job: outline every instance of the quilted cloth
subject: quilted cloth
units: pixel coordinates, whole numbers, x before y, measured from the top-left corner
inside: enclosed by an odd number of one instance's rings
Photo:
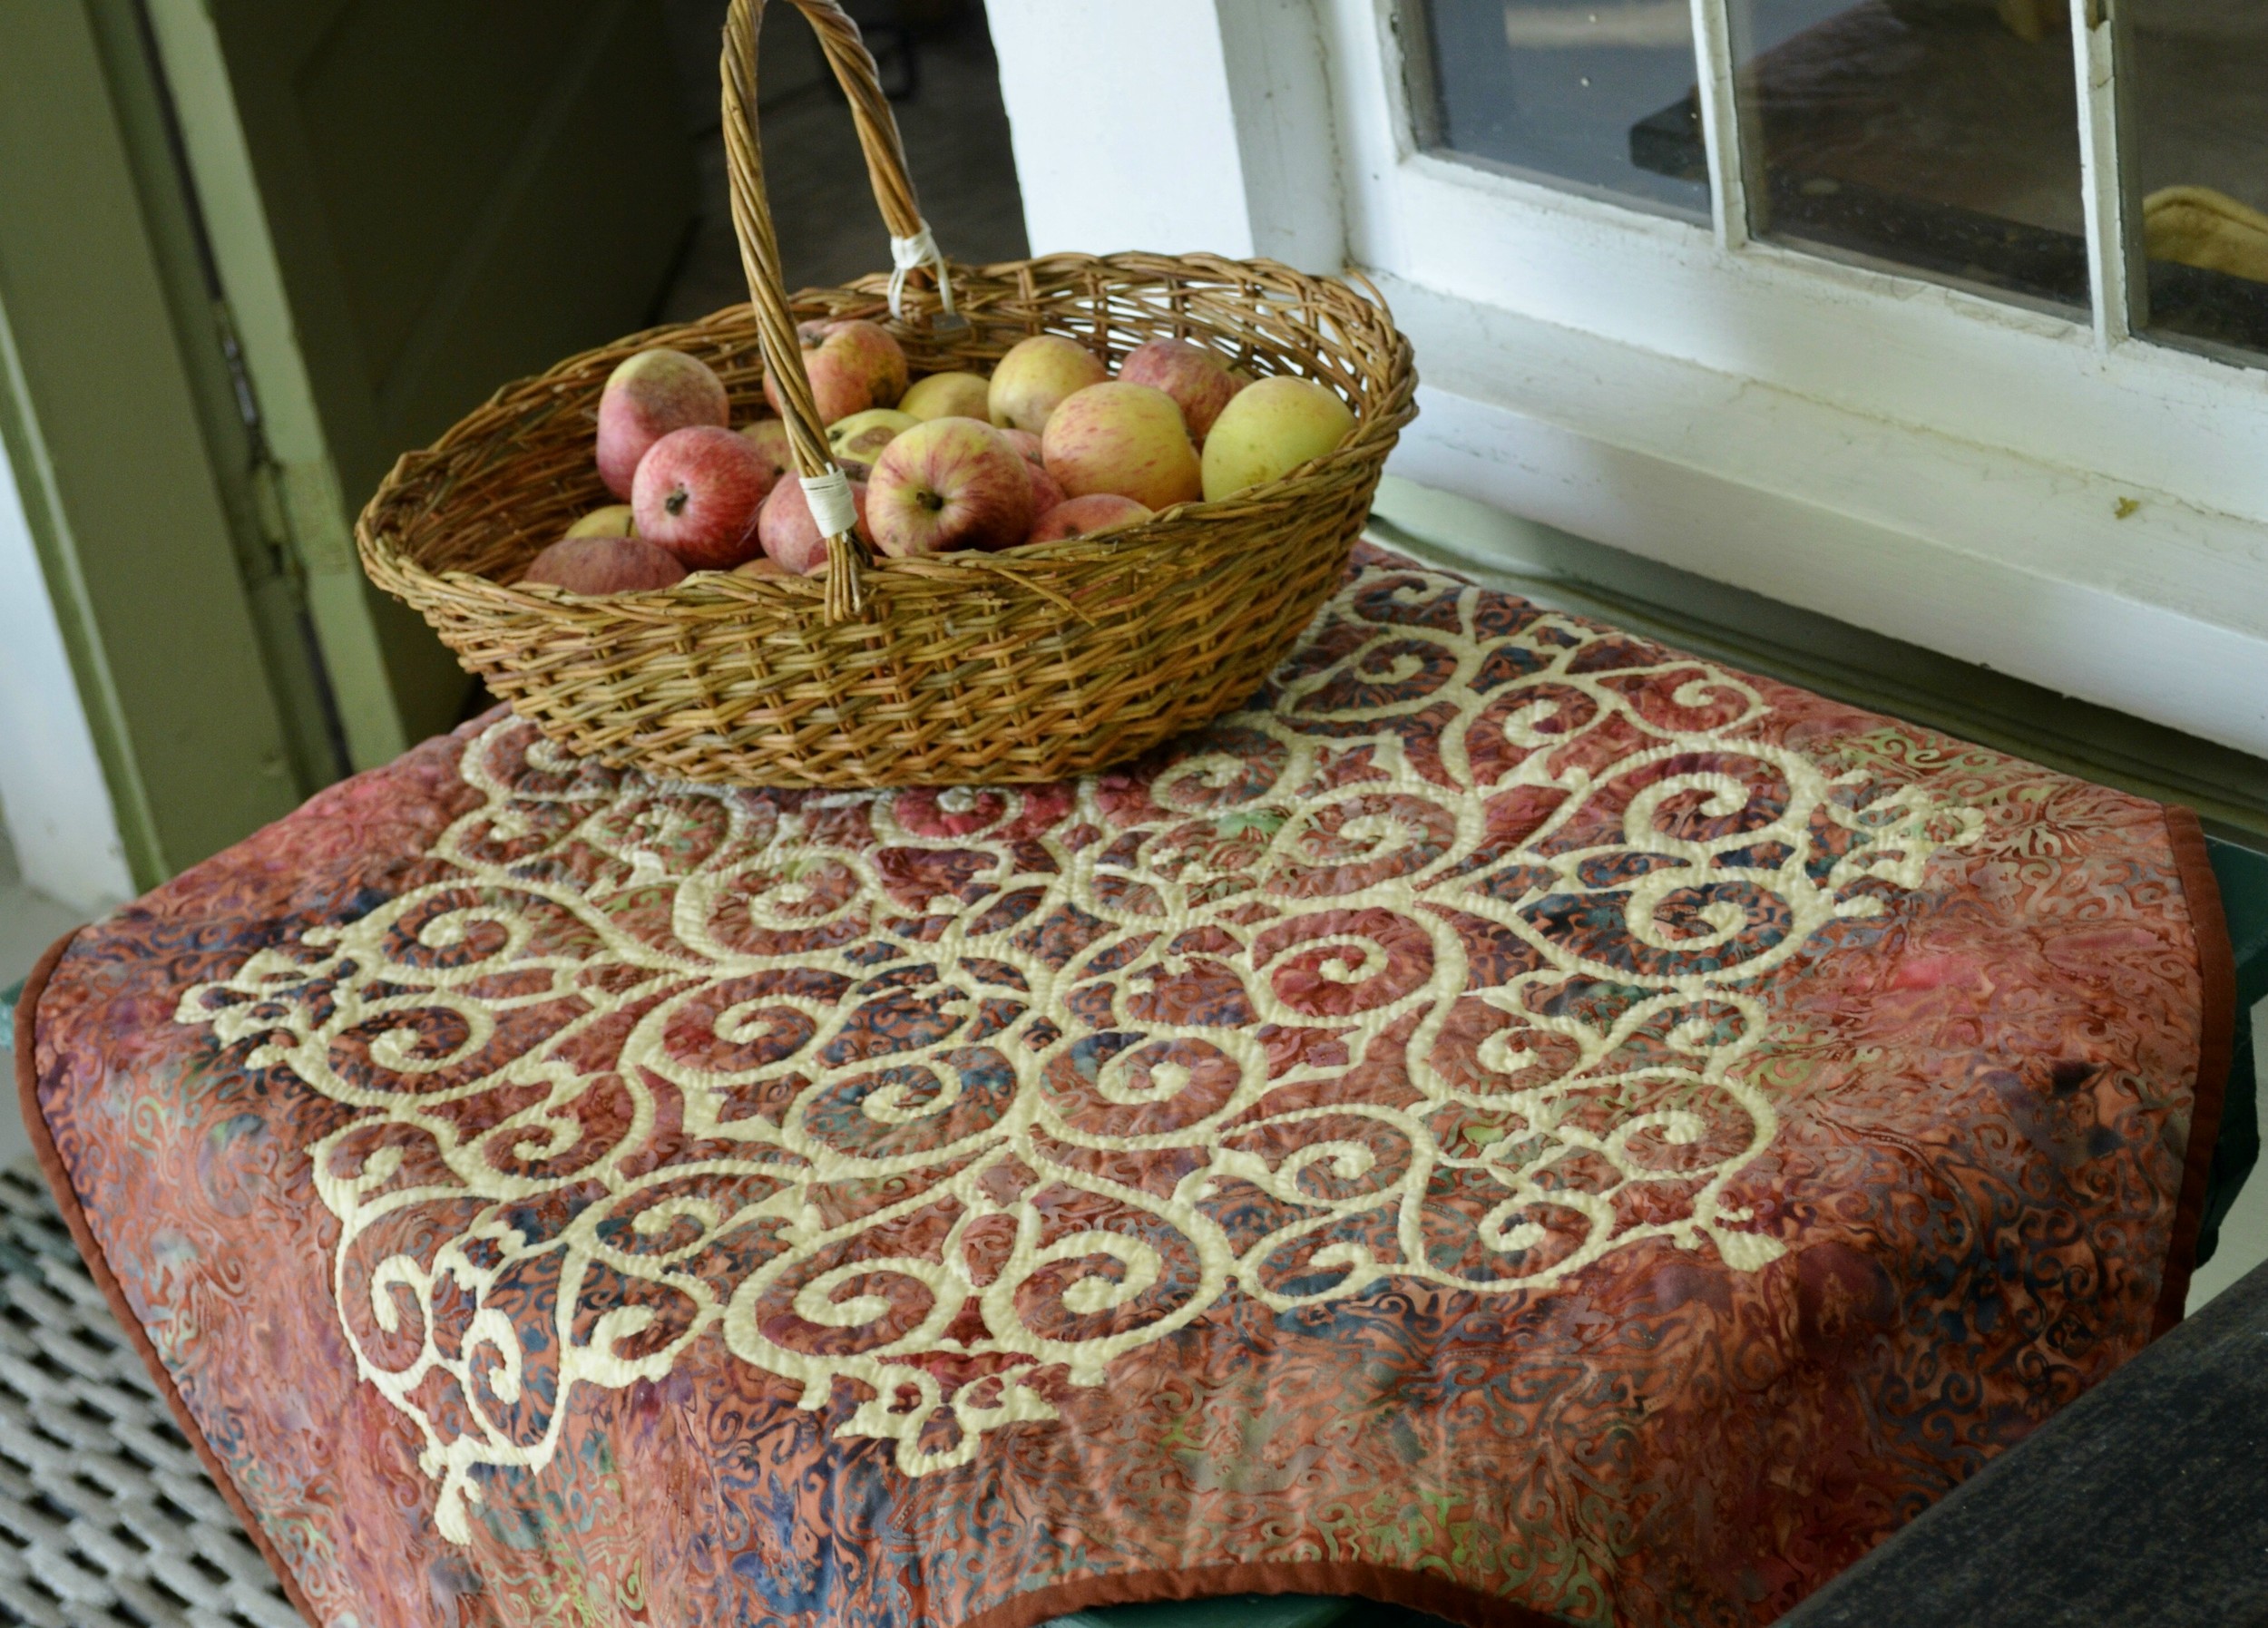
[[[2137,1350],[2180,1305],[2230,1012],[2226,942],[2193,818],[1368,551],[1299,648],[1246,709],[1126,770],[1050,787],[811,794],[678,785],[566,758],[501,712],[353,781],[74,938],[30,991],[19,1067],[53,1177],[91,1260],[312,1623],[331,1628],[551,1623],[1009,1628],[1113,1601],[1246,1591],[1369,1594],[1477,1624],[1765,1623]]]

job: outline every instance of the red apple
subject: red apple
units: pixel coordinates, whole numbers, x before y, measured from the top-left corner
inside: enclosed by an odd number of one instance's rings
[[[688,575],[684,566],[670,551],[642,538],[586,534],[563,538],[541,552],[518,580],[522,585],[548,584],[580,595],[603,595],[670,587]]]
[[[1121,530],[1149,519],[1153,512],[1135,501],[1111,493],[1096,493],[1069,500],[1041,513],[1026,541],[1035,544],[1051,542],[1076,537],[1093,536]]]
[[[1027,461],[1027,472],[1032,485],[1034,517],[1041,516],[1067,501],[1067,494],[1055,478],[1041,464]]]
[[[1042,463],[1041,438],[1032,432],[1007,427],[1001,432],[1026,460],[1037,467]]]
[[[888,331],[872,321],[854,320],[799,324],[803,359],[821,423],[826,425],[871,408],[894,406],[908,389],[909,368],[903,348]],[[775,378],[767,372],[764,395],[775,412],[785,415]]]
[[[1201,444],[1222,408],[1242,385],[1229,375],[1227,363],[1213,351],[1184,340],[1166,338],[1148,342],[1129,352],[1119,366],[1118,376],[1122,382],[1149,385],[1165,391],[1178,405],[1191,438]]]
[[[639,536],[670,550],[690,570],[724,570],[739,563],[758,551],[757,523],[760,505],[774,482],[761,453],[744,436],[719,426],[699,426],[674,431],[656,444],[639,466],[631,500]]]
[[[793,574],[767,555],[760,554],[734,568],[732,574],[747,577],[766,578],[782,578]]]
[[[1075,392],[1108,378],[1106,366],[1085,346],[1058,336],[1041,335],[1024,339],[1010,349],[993,370],[988,391],[988,414],[994,425],[1041,433],[1055,405]]]
[[[617,497],[631,498],[638,464],[655,444],[673,431],[695,425],[723,425],[728,423],[728,404],[724,385],[712,370],[698,358],[664,346],[639,352],[615,368],[603,388],[597,414],[597,463],[602,482]]]
[[[1090,386],[1063,400],[1051,416],[1042,435],[1043,464],[1072,498],[1109,492],[1133,499],[1154,510],[1198,498],[1204,488],[1198,456],[1189,440],[1178,405],[1167,393],[1149,385],[1111,381]]]
[[[921,424],[893,439],[875,465],[869,485],[869,520],[876,548],[886,556],[902,558],[963,549],[998,550],[1022,543],[1033,516],[1031,482],[1027,463],[995,428],[974,419],[943,416]]]
[[[792,477],[779,481],[765,502],[758,521],[758,536],[765,556],[787,572],[801,575],[818,574],[826,565],[826,539],[817,527],[799,480]],[[854,479],[850,486],[858,520],[857,534],[871,544],[873,540],[867,519],[868,488],[865,483]]]

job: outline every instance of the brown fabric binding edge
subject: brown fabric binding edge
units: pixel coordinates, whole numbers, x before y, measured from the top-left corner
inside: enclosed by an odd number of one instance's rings
[[[1098,1574],[1021,1594],[961,1621],[955,1628],[1031,1628],[1067,1613],[1110,1605],[1246,1594],[1352,1595],[1422,1611],[1470,1628],[1560,1628],[1559,1621],[1517,1603],[1481,1594],[1433,1574],[1411,1572],[1362,1562],[1255,1562],[1176,1570]]]
[[[93,1233],[47,1124],[39,1099],[35,1051],[36,1009],[41,994],[79,930],[73,930],[47,950],[26,980],[15,1013],[15,1067],[22,1116],[41,1168],[91,1276],[103,1292],[119,1324],[142,1358],[154,1385],[208,1475],[276,1577],[293,1607],[312,1628],[325,1620],[314,1610],[193,1417],[112,1270]]]
[[[2197,814],[2185,806],[2168,805],[2165,811],[2166,827],[2195,937],[2202,989],[2201,1027],[2190,1132],[2183,1175],[2152,1338],[2159,1336],[2181,1322],[2194,1270],[2210,1165],[2215,1145],[2232,1056],[2236,1015],[2234,953],[2206,843]]]

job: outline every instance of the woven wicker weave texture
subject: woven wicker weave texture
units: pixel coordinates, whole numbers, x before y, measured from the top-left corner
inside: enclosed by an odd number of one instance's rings
[[[0,1172],[0,1623],[45,1628],[305,1628],[182,1438],[86,1269],[35,1168],[26,1165]]]
[[[951,270],[955,316],[943,319],[936,289],[916,288],[893,319],[884,275],[788,297],[780,286],[751,111],[758,0],[734,0],[725,61],[725,130],[753,305],[621,340],[508,388],[388,475],[357,531],[372,580],[419,609],[467,668],[570,751],[674,778],[783,785],[869,785],[1051,780],[1119,762],[1238,703],[1287,650],[1337,582],[1399,429],[1414,414],[1412,351],[1376,297],[1276,264],[1198,255],[1070,255]],[[592,412],[607,375],[637,349],[666,344],[699,356],[719,372],[742,419],[756,411],[768,358],[802,468],[816,473],[827,458],[799,356],[798,320],[881,319],[900,337],[915,373],[988,366],[1019,339],[1041,332],[1068,336],[1111,361],[1152,337],[1184,337],[1256,374],[1296,374],[1328,386],[1354,409],[1356,426],[1338,450],[1277,480],[1215,503],[1178,505],[1121,534],[1038,547],[870,562],[854,539],[832,538],[824,577],[754,579],[709,572],[656,591],[586,599],[514,580],[576,515],[608,500],[591,465]],[[919,222],[895,127],[855,30],[831,0],[794,0],[816,27],[851,102],[885,219],[902,237]]]

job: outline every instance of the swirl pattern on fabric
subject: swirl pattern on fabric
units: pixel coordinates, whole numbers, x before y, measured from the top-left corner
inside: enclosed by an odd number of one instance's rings
[[[1408,1283],[1481,1294],[1543,1290],[1613,1252],[1658,1238],[1753,1272],[1786,1253],[1725,1190],[1776,1133],[1774,1091],[1744,1067],[1768,1025],[1758,986],[1834,923],[1874,917],[1943,850],[1977,841],[1981,812],[1859,767],[1837,773],[1758,731],[1770,707],[1751,682],[1442,576],[1358,577],[1266,699],[1152,771],[1025,790],[787,795],[657,784],[566,759],[510,717],[464,739],[457,771],[472,797],[427,852],[422,878],[350,922],[308,929],[181,995],[177,1014],[352,1111],[308,1149],[321,1201],[337,1219],[336,1302],[359,1374],[416,1426],[443,1535],[464,1543],[484,1469],[548,1464],[576,1388],[657,1381],[712,1331],[741,1360],[800,1384],[807,1409],[855,1387],[840,1435],[886,1438],[910,1477],[969,1464],[997,1427],[1054,1418],[1063,1388],[1104,1385],[1116,1358],[1172,1334],[1232,1295],[1281,1312]]]

